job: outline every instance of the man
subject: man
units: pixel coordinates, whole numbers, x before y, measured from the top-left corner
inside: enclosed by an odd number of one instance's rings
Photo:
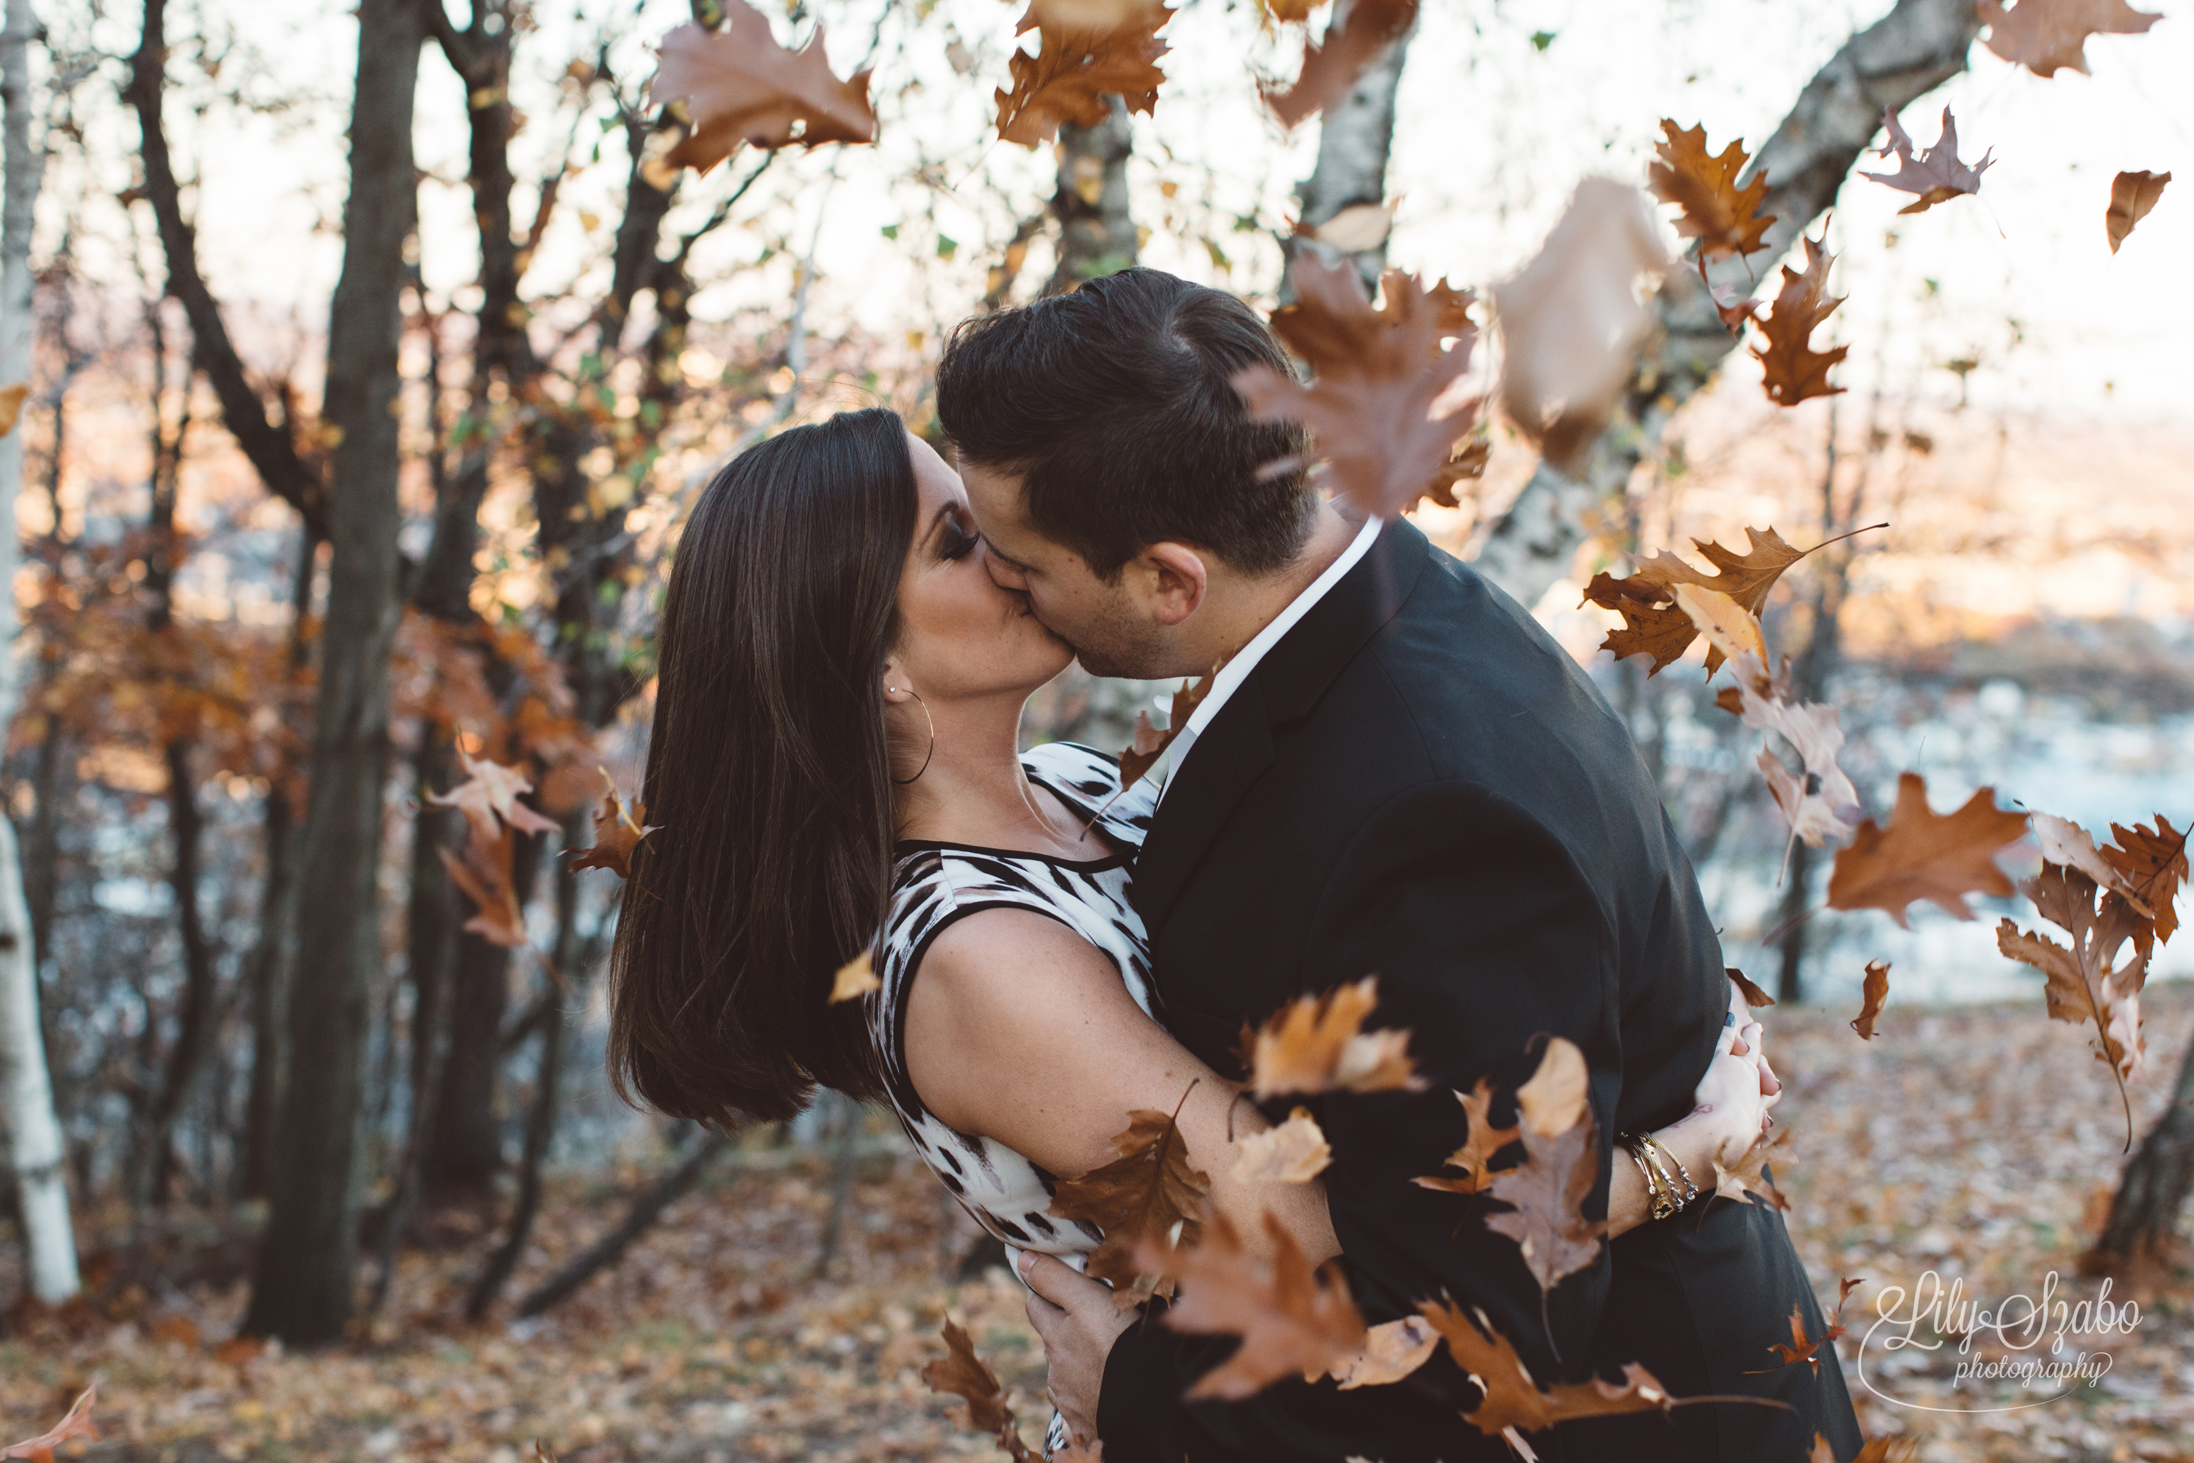
[[[1300,429],[1252,422],[1228,381],[1247,364],[1292,368],[1262,320],[1232,296],[1139,268],[961,327],[939,367],[939,408],[1000,582],[1020,590],[1095,675],[1196,677],[1225,662],[1208,697],[1172,743],[1163,793],[1133,878],[1167,1029],[1209,1065],[1239,1077],[1238,1034],[1294,997],[1377,975],[1376,1026],[1405,1028],[1426,1092],[1328,1095],[1308,1102],[1334,1150],[1324,1181],[1351,1291],[1373,1324],[1443,1295],[1484,1315],[1543,1386],[1643,1363],[1673,1395],[1751,1396],[1783,1404],[1721,1403],[1563,1425],[1529,1439],[1541,1459],[1804,1460],[1817,1430],[1848,1460],[1861,1440],[1835,1357],[1778,1367],[1794,1307],[1809,1336],[1824,1332],[1820,1309],[1776,1211],[1710,1195],[1623,1236],[1543,1298],[1516,1243],[1482,1222],[1503,1205],[1414,1186],[1464,1141],[1467,1119],[1452,1094],[1490,1077],[1502,1127],[1548,1036],[1565,1036],[1586,1056],[1599,1166],[1585,1215],[1604,1215],[1616,1136],[1681,1118],[1723,1023],[1729,986],[1695,879],[1624,728],[1583,673],[1518,605],[1403,521],[1355,523],[1307,483]],[[1115,1313],[1102,1286],[1041,1259],[1027,1270],[1062,1412],[1095,1425],[1109,1462],[1366,1458],[1408,1463],[1512,1456],[1461,1419],[1479,1393],[1443,1353],[1400,1385],[1351,1391],[1289,1380],[1240,1403],[1183,1402],[1183,1392],[1236,1344]]]

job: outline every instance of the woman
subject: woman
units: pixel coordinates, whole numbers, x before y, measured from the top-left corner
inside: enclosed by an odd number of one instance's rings
[[[657,702],[642,797],[661,830],[641,845],[625,893],[613,958],[611,1068],[618,1090],[671,1114],[721,1125],[792,1117],[820,1086],[891,1104],[932,1169],[985,1229],[1013,1246],[1080,1262],[1101,1236],[1048,1213],[1054,1175],[1079,1175],[1110,1161],[1131,1109],[1175,1111],[1193,1163],[1211,1177],[1211,1200],[1255,1244],[1270,1209],[1314,1262],[1338,1252],[1319,1187],[1237,1180],[1238,1146],[1265,1125],[1229,1084],[1173,1041],[1155,1019],[1142,926],[1127,898],[1130,867],[1153,803],[1149,782],[1121,792],[1115,759],[1063,743],[1016,752],[1023,702],[1073,659],[1016,594],[993,583],[958,476],[890,412],[874,408],[791,430],[738,456],[706,487],[683,533],[662,615]],[[1747,1144],[1765,1120],[1756,1025],[1732,1025],[1698,1092],[1699,1110],[1656,1136],[1691,1173],[1707,1175],[1722,1143]],[[1644,1221],[1651,1201],[1644,1176],[1618,1160],[1609,1202],[1612,1234]],[[871,947],[882,987],[859,1002],[830,1003],[834,972]]]

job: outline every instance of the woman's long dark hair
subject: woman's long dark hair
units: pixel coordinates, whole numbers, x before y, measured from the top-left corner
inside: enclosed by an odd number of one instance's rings
[[[879,1094],[879,1079],[859,1002],[827,1003],[834,971],[874,941],[887,907],[893,833],[892,781],[879,677],[895,630],[896,593],[917,514],[917,488],[905,429],[894,412],[876,407],[790,430],[738,455],[705,487],[679,538],[661,621],[655,710],[642,792],[648,821],[661,826],[638,846],[624,893],[611,960],[609,1070],[620,1096],[728,1130],[743,1117],[782,1121],[805,1107],[818,1083],[861,1098]]]

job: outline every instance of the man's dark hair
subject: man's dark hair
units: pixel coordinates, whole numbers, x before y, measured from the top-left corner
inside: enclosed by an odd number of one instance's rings
[[[1149,268],[1134,268],[1088,281],[1070,292],[962,323],[948,343],[937,373],[938,411],[961,460],[1022,476],[1027,519],[1040,533],[1077,551],[1097,574],[1112,579],[1146,545],[1168,540],[1197,544],[1245,574],[1273,573],[1294,561],[1308,533],[1318,498],[1306,479],[1307,433],[1296,423],[1255,423],[1229,381],[1250,364],[1293,374],[1288,355],[1258,314],[1236,297]],[[1294,464],[1260,479],[1260,468],[1292,457]]]

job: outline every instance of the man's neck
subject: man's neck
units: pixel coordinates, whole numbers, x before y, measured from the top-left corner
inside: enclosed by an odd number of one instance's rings
[[[1196,632],[1189,656],[1204,670],[1237,652],[1285,610],[1340,557],[1362,527],[1361,520],[1348,519],[1330,503],[1321,503],[1301,554],[1283,570],[1269,576],[1251,577],[1224,571],[1224,578],[1216,577],[1196,618]]]

